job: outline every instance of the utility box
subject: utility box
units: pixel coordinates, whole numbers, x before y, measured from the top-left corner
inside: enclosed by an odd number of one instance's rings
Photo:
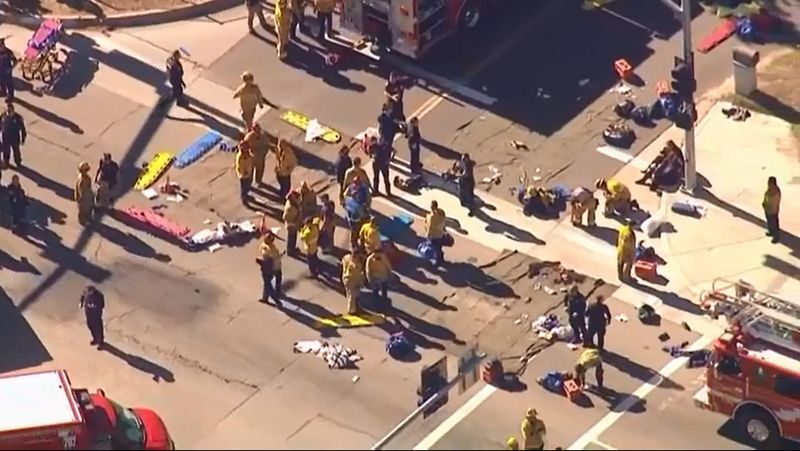
[[[748,96],[757,90],[757,67],[760,57],[759,52],[749,47],[741,46],[733,49],[732,53],[733,65],[733,71],[735,87],[735,93],[742,96]]]

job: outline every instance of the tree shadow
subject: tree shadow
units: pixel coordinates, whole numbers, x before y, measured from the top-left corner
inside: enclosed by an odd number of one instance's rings
[[[766,229],[766,224],[765,220],[754,215],[738,207],[719,198],[708,189],[703,188],[697,191],[696,197],[707,202],[716,207],[726,211],[735,217],[740,218],[756,226]],[[800,237],[782,230],[780,244],[788,247],[792,256],[800,258]]]
[[[617,244],[618,231],[612,228],[603,226],[596,225],[592,227],[581,227],[586,233],[607,243],[616,246]]]
[[[482,209],[477,209],[475,213],[475,217],[483,221],[487,224],[485,230],[491,233],[501,234],[512,240],[523,243],[532,243],[538,245],[543,245],[546,243],[531,233],[498,219],[487,213]]]
[[[168,383],[176,382],[172,371],[160,365],[145,358],[131,354],[121,350],[112,344],[106,342],[101,349],[124,361],[130,366],[138,370],[151,375],[153,381],[157,382],[164,381]]]
[[[72,121],[48,110],[27,102],[17,96],[13,102],[17,104],[41,118],[43,120],[64,128],[68,129],[73,133],[80,135],[84,134],[83,130],[79,125]]]
[[[511,298],[516,296],[513,288],[504,282],[488,274],[478,267],[470,263],[464,262],[452,262],[445,265],[444,270],[440,273],[443,281],[448,285],[456,288],[467,287],[490,296],[498,298]]]
[[[609,350],[604,350],[602,358],[603,362],[615,368],[621,372],[631,377],[646,383],[655,377],[658,377],[660,381],[657,385],[667,389],[682,391],[686,389],[683,386],[667,377],[661,376],[657,371],[633,361],[627,357]]]
[[[4,373],[25,368],[34,367],[53,360],[48,351],[22,313],[16,306],[14,301],[2,287],[0,287],[0,343],[4,343],[0,350],[0,373]]]
[[[57,71],[54,79],[46,88],[45,92],[54,97],[67,100],[76,96],[84,90],[93,80],[99,69],[99,62],[77,51],[61,50],[65,57]]]
[[[100,222],[94,226],[101,237],[115,244],[127,252],[145,258],[151,258],[161,262],[169,263],[172,260],[170,256],[156,251],[155,249],[137,237],[132,234],[123,232],[109,225]]]
[[[659,289],[642,283],[636,280],[630,282],[631,287],[652,296],[656,297],[664,303],[670,306],[684,311],[688,313],[699,315],[703,315],[703,310],[696,304],[690,300],[671,292],[663,291]]]
[[[461,153],[448,147],[438,143],[421,138],[421,147],[422,147],[431,151],[438,155],[440,158],[454,161],[460,159]]]

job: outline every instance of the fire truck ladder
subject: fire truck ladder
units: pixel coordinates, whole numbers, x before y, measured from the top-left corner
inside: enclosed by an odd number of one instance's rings
[[[748,286],[751,292],[744,296],[739,297],[739,310],[732,316],[728,316],[730,323],[739,327],[741,331],[750,336],[776,345],[800,353],[800,305],[765,294],[757,292]]]

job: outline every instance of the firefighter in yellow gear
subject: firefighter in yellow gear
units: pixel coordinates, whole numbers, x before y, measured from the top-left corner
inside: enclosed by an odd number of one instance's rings
[[[540,450],[544,449],[545,442],[546,428],[544,422],[537,417],[537,411],[532,408],[528,408],[521,423],[521,432],[524,450]]]
[[[631,193],[628,187],[620,181],[613,179],[606,180],[601,178],[595,182],[595,187],[603,191],[605,198],[604,215],[609,216],[616,214],[626,215],[630,211],[632,203],[632,198]]]
[[[311,189],[307,181],[303,181],[300,188],[300,203],[301,213],[304,218],[317,214],[318,207],[317,200],[317,196],[313,189]]]
[[[354,157],[352,166],[345,171],[344,178],[340,188],[340,203],[343,203],[346,190],[350,188],[353,182],[356,178],[369,186],[369,178],[362,166],[362,161],[360,157]]]
[[[233,99],[238,99],[240,103],[241,116],[245,125],[245,129],[250,130],[252,127],[255,114],[257,108],[264,108],[266,101],[258,85],[254,81],[254,76],[249,72],[244,72],[241,76],[242,84],[236,90],[233,95]]]
[[[574,226],[581,226],[584,213],[587,215],[587,226],[592,227],[596,225],[596,211],[599,203],[593,194],[591,190],[583,187],[579,187],[572,192],[570,200],[570,211],[571,221]]]
[[[602,366],[601,351],[595,348],[586,348],[581,352],[574,368],[575,374],[576,382],[580,387],[585,388],[587,387],[585,376],[588,371],[593,368],[595,369],[595,374],[596,384],[598,388],[603,388],[603,375],[604,371]]]
[[[354,314],[358,312],[358,296],[364,284],[364,269],[365,261],[363,250],[357,249],[351,253],[345,255],[342,259],[342,272],[341,279],[344,287],[347,302],[346,309],[348,314]]]
[[[250,146],[244,140],[239,144],[235,159],[235,169],[240,185],[240,198],[243,204],[247,205],[248,204],[254,168],[253,167],[254,163]]]
[[[294,255],[297,253],[297,236],[299,229],[302,224],[302,219],[299,204],[299,194],[297,191],[293,191],[288,195],[285,203],[282,218],[287,230],[287,254]]]
[[[260,267],[263,285],[262,295],[260,301],[266,303],[271,297],[277,306],[282,306],[281,298],[282,272],[282,265],[281,261],[282,255],[275,242],[275,236],[271,231],[267,231],[265,234],[259,247],[259,256],[256,260]]]
[[[392,275],[392,265],[387,255],[382,250],[378,249],[369,255],[366,261],[366,270],[367,280],[373,293],[376,298],[384,301],[388,301],[388,283]]]
[[[317,38],[321,40],[330,35],[332,31],[332,24],[333,14],[336,4],[336,0],[314,0],[314,9],[316,10],[317,20],[319,27]]]
[[[276,156],[275,168],[276,178],[279,186],[278,193],[280,198],[286,197],[291,189],[291,175],[298,165],[298,161],[293,147],[279,138],[277,142],[275,150]]]
[[[276,47],[279,59],[282,60],[286,59],[288,55],[287,46],[289,41],[292,25],[292,6],[290,0],[277,0],[275,4],[274,15],[274,20],[276,36]]]
[[[87,162],[81,162],[78,168],[78,176],[74,190],[74,200],[76,201],[78,209],[78,220],[81,225],[87,225],[90,221],[94,213],[95,205],[95,194],[93,190],[92,180],[89,174],[91,165]]]
[[[443,209],[439,208],[438,202],[434,200],[431,203],[430,211],[426,216],[424,221],[425,225],[426,237],[430,242],[434,249],[435,253],[434,259],[437,266],[444,262],[444,242],[446,231],[446,215]]]
[[[630,222],[628,221],[618,229],[617,250],[617,266],[618,278],[624,281],[633,279],[631,274],[635,259],[636,239],[635,233]]]
[[[507,438],[506,443],[505,450],[515,451],[519,450],[519,445],[518,440],[514,437],[513,436]]]
[[[253,157],[253,167],[254,165],[253,178],[254,182],[258,184],[263,184],[263,178],[265,169],[266,159],[269,152],[269,138],[259,124],[254,124],[251,130],[245,135],[244,140],[250,147]]]
[[[381,247],[380,231],[375,217],[370,217],[366,223],[361,226],[359,233],[359,243],[369,255]]]
[[[320,270],[320,261],[318,256],[320,229],[320,219],[315,216],[309,216],[304,222],[304,224],[300,230],[299,234],[303,249],[306,255],[306,259],[309,271],[313,277],[319,276]]]

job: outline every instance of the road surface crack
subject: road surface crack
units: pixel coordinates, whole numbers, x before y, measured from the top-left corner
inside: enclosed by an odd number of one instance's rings
[[[65,151],[73,156],[80,157],[81,153],[75,151],[68,147],[44,137],[36,133],[30,133],[29,131],[29,135],[33,136],[44,143],[57,148]],[[30,129],[30,124],[29,127]]]
[[[117,125],[128,119],[136,113],[143,109],[145,107],[137,105],[122,116],[114,120],[109,124],[93,139],[83,146],[83,149],[88,149],[93,146],[102,139],[107,132]]]

